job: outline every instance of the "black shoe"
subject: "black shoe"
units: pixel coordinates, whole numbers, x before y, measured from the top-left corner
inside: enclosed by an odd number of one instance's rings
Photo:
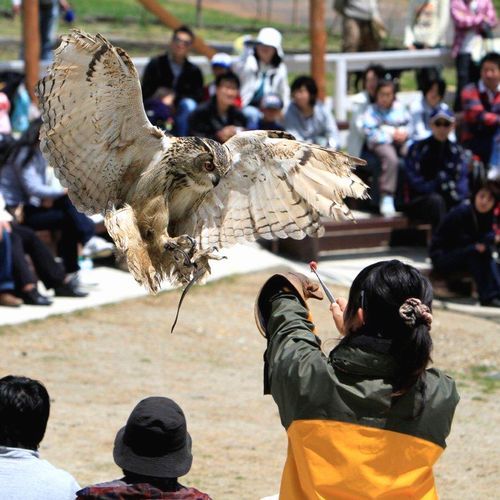
[[[52,304],[52,300],[48,297],[41,294],[39,292],[35,287],[31,290],[22,292],[19,295],[22,300],[23,300],[24,304],[30,305],[41,306],[48,306]]]
[[[481,305],[484,306],[489,307],[493,307],[500,308],[500,298],[492,298],[494,299],[489,299],[491,300],[481,302]]]
[[[59,286],[54,288],[55,295],[59,297],[85,297],[89,294],[80,288],[77,275],[75,274],[68,282],[64,283]]]

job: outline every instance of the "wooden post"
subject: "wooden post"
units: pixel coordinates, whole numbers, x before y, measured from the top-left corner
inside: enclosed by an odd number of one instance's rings
[[[183,24],[183,23],[169,12],[156,1],[154,0],[136,0],[140,3],[149,11],[157,17],[160,21],[171,29],[175,29]],[[196,36],[193,42],[193,49],[200,54],[204,55],[210,59],[215,54],[216,50],[206,44],[200,37]]]
[[[292,24],[295,28],[298,24],[298,0],[293,0],[292,13]]]
[[[202,0],[197,0],[196,3],[196,19],[195,23],[197,28],[198,28],[202,27],[203,23],[202,14]]]
[[[35,87],[39,77],[39,62],[41,46],[39,27],[39,5],[38,0],[22,0],[22,15],[23,37],[24,51],[25,73],[25,84],[31,99],[34,104],[38,104],[38,100],[35,94]]]
[[[311,60],[311,74],[318,86],[318,98],[323,101],[326,95],[325,82],[325,63],[326,41],[325,16],[325,4],[324,0],[310,0],[310,38]]]

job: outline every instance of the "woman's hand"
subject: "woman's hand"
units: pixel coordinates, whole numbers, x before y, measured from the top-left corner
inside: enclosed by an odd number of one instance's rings
[[[344,298],[338,298],[335,303],[330,304],[330,311],[332,312],[332,316],[337,329],[341,335],[344,335],[344,321],[343,314],[345,309],[347,305],[347,300]]]

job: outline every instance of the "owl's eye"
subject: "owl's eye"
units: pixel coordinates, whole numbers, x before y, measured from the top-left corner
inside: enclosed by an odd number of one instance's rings
[[[210,161],[206,161],[203,166],[204,168],[207,172],[211,172],[215,169],[215,165]]]

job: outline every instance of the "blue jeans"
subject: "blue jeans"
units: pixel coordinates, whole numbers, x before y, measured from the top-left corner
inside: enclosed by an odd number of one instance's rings
[[[53,58],[53,49],[55,44],[57,27],[59,14],[59,0],[53,0],[51,6],[44,7],[40,7],[39,18],[41,45],[41,54],[40,59],[44,61],[51,61]]]
[[[14,284],[12,270],[12,250],[11,245],[10,234],[4,229],[2,233],[2,238],[0,242],[0,292],[6,291],[10,291],[14,290]]]
[[[500,272],[499,267],[489,250],[482,253],[461,248],[444,253],[438,257],[433,258],[433,265],[436,270],[443,274],[447,274],[457,271],[469,271],[473,277],[476,284],[479,297],[481,303],[489,301],[494,298],[500,298]]]
[[[31,205],[25,205],[24,210],[25,224],[35,230],[45,229],[61,231],[61,237],[58,243],[58,255],[62,258],[66,273],[70,273],[78,271],[78,243],[85,244],[95,234],[95,227],[93,221],[83,214],[77,211],[67,196],[63,196],[55,200],[51,208],[36,207]]]
[[[188,135],[189,129],[189,115],[193,112],[197,105],[196,101],[191,98],[182,98],[178,103],[176,109],[174,131],[174,135],[178,137],[183,137]]]

